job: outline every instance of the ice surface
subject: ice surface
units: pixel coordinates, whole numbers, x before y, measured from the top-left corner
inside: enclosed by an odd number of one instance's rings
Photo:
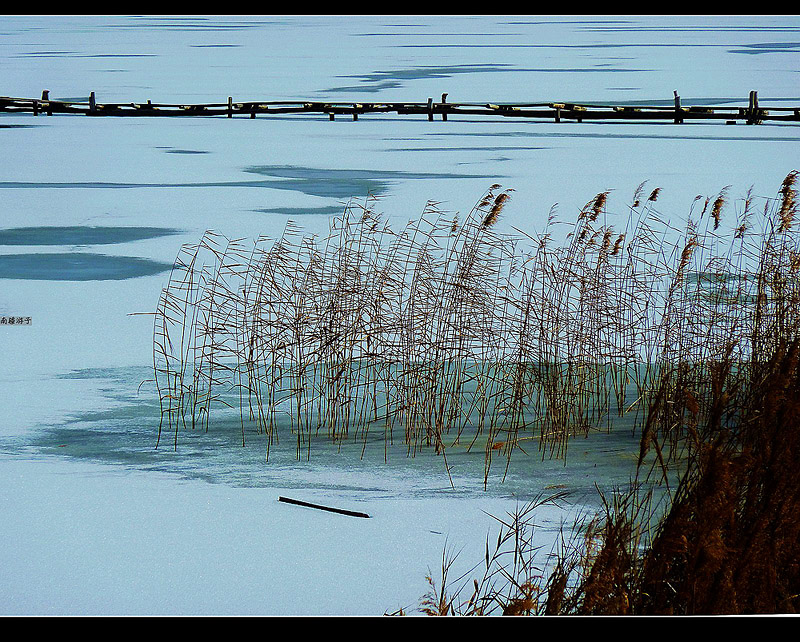
[[[141,119],[0,115],[0,141],[8,159],[0,169],[1,233],[28,236],[28,246],[0,244],[0,267],[24,254],[24,273],[0,273],[0,315],[32,316],[32,325],[0,328],[2,411],[0,415],[0,569],[0,613],[375,614],[414,604],[426,589],[424,574],[439,565],[444,540],[460,549],[463,563],[477,563],[493,521],[483,511],[500,515],[548,486],[568,485],[584,503],[595,480],[607,488],[624,481],[630,468],[619,442],[594,439],[589,450],[577,443],[566,466],[545,461],[483,491],[468,457],[458,470],[459,492],[451,492],[436,458],[394,459],[390,466],[324,451],[304,464],[291,458],[263,463],[258,442],[244,449],[219,441],[224,431],[194,438],[176,453],[152,450],[154,391],[143,384],[151,357],[152,316],[168,273],[125,273],[113,280],[63,280],[37,271],[64,254],[100,261],[171,265],[181,244],[196,242],[207,228],[234,237],[279,236],[289,219],[320,235],[348,199],[380,195],[379,209],[397,223],[417,216],[430,198],[446,210],[465,212],[495,182],[516,190],[500,224],[532,232],[542,227],[553,204],[570,217],[597,193],[610,188],[609,206],[621,222],[639,183],[662,188],[658,210],[679,226],[696,195],[714,195],[727,185],[734,200],[752,186],[757,197],[773,197],[786,173],[798,167],[799,128],[786,125],[540,123],[452,116],[448,121],[369,115],[355,121],[320,117]],[[799,18],[779,16],[512,17],[490,16],[269,16],[247,17],[5,16],[0,21],[2,95],[83,100],[94,90],[99,102],[224,102],[234,100],[424,101],[447,92],[451,102],[570,101],[669,104],[676,89],[685,105],[746,105],[749,91],[758,90],[761,105],[797,106]],[[280,493],[364,510],[374,517],[363,521],[277,503]],[[86,230],[168,229],[171,234],[90,236]],[[546,543],[564,515],[544,513]]]

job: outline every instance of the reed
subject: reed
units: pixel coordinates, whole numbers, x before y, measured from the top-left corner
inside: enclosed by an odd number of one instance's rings
[[[175,449],[182,433],[211,429],[214,408],[238,408],[242,442],[249,430],[265,436],[266,453],[282,439],[294,444],[297,457],[311,458],[312,442],[324,438],[340,445],[358,444],[363,455],[370,440],[383,439],[385,458],[394,444],[403,444],[409,456],[430,448],[446,459],[454,446],[484,453],[485,479],[499,459],[507,470],[513,454],[525,451],[525,442],[537,444],[541,457],[566,457],[570,440],[596,430],[610,430],[617,416],[630,415],[641,435],[640,465],[647,461],[669,479],[698,420],[712,411],[709,398],[718,368],[730,361],[737,376],[746,377],[797,330],[799,310],[796,172],[792,172],[758,216],[750,193],[731,216],[727,187],[713,197],[695,199],[685,227],[676,227],[657,207],[660,190],[639,187],[624,212],[613,212],[610,190],[596,195],[571,220],[552,209],[543,231],[532,234],[501,224],[512,191],[493,184],[466,216],[452,216],[431,202],[401,229],[394,229],[377,210],[378,200],[351,201],[322,237],[307,234],[290,222],[278,239],[261,237],[251,244],[210,231],[197,243],[181,248],[155,313],[153,362],[161,405],[158,444],[167,429]]]
[[[440,595],[450,595],[448,612],[465,615],[490,613],[604,615],[797,613],[800,608],[800,485],[796,473],[800,460],[800,296],[798,278],[795,173],[791,173],[758,217],[749,192],[731,218],[726,188],[715,197],[695,199],[704,205],[670,244],[652,223],[654,211],[640,212],[641,200],[637,194],[630,212],[637,221],[628,248],[628,262],[617,293],[644,298],[645,309],[622,306],[629,324],[620,341],[645,359],[633,386],[641,412],[639,459],[629,488],[616,491],[599,514],[572,527],[547,559],[519,567],[517,559],[535,549],[533,541],[518,535],[530,531],[533,505],[516,511],[519,518],[503,524],[497,543],[513,561],[499,564],[488,573],[501,584],[486,588],[476,579],[470,599],[458,602],[461,588],[453,582],[440,588]],[[577,225],[568,257],[580,256],[568,281],[558,290],[569,300],[581,301],[579,267],[589,265],[581,242],[597,238],[596,231]],[[597,221],[594,208],[589,205],[578,221]],[[650,316],[645,308],[657,303],[657,314]],[[550,569],[546,582],[541,569]],[[570,285],[578,290],[573,300]]]

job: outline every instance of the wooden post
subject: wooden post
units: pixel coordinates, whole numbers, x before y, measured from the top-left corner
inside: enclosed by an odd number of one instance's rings
[[[95,93],[93,90],[90,94],[89,99],[89,109],[90,113],[95,113],[96,111],[96,102]]]
[[[560,124],[561,120],[561,108],[556,106],[555,111],[555,122]]]
[[[675,112],[674,123],[679,124],[683,123],[683,121],[680,96],[678,94],[676,90],[674,90],[674,100]]]
[[[433,109],[432,105],[433,101],[429,96],[427,103],[428,115],[428,119],[429,121],[433,121]]]
[[[446,104],[446,99],[448,95],[448,93],[443,93],[441,99],[442,105]],[[443,106],[442,115],[442,119],[443,121],[447,121],[447,113],[444,107]]]
[[[749,103],[747,124],[760,124],[758,104],[757,91],[751,91],[749,97]]]
[[[333,112],[329,112],[329,119],[330,121],[334,121],[335,119],[334,114]]]
[[[228,98],[227,113],[227,117],[230,118],[232,117],[232,113],[233,109],[232,104],[232,97],[229,96]]]
[[[33,108],[33,116],[37,116],[38,114],[38,101],[34,99],[32,102]]]
[[[354,111],[353,112],[353,120],[356,121],[358,120],[357,104],[356,106],[354,103],[353,107]]]

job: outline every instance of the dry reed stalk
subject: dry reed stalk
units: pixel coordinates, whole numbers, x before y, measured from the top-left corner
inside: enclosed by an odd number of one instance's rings
[[[360,443],[362,456],[378,425],[387,459],[391,445],[401,441],[410,456],[429,447],[447,460],[447,450],[460,443],[484,451],[486,485],[497,457],[505,459],[505,470],[525,439],[536,439],[542,456],[565,457],[571,438],[612,426],[612,414],[632,414],[642,437],[642,460],[654,451],[666,478],[683,440],[712,411],[706,400],[716,366],[731,362],[744,377],[800,325],[799,237],[790,220],[795,209],[794,173],[787,176],[776,200],[768,200],[760,227],[748,192],[741,214],[727,224],[722,216],[726,190],[706,201],[698,220],[711,208],[703,230],[691,218],[685,230],[676,229],[656,207],[658,187],[643,201],[644,183],[637,190],[620,230],[612,222],[607,191],[596,195],[570,223],[552,209],[542,234],[504,233],[499,222],[510,192],[494,184],[464,218],[448,216],[431,201],[419,217],[396,232],[375,210],[375,200],[349,204],[324,238],[308,236],[290,222],[278,240],[260,238],[250,247],[212,232],[180,251],[155,313],[153,362],[161,408],[158,443],[163,427],[172,431],[174,448],[180,432],[199,426],[209,430],[213,405],[238,406],[242,441],[249,429],[265,436],[268,451],[287,425],[298,456],[310,457],[312,439]]]

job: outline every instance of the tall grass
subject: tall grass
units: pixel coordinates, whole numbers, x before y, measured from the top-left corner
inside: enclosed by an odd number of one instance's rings
[[[796,473],[800,460],[800,338],[778,346],[753,376],[741,377],[728,361],[718,369],[705,400],[713,410],[697,424],[686,442],[688,463],[670,503],[660,509],[651,504],[653,484],[634,485],[614,497],[598,516],[584,518],[558,540],[557,548],[544,557],[536,537],[535,510],[547,501],[541,499],[518,509],[502,523],[492,554],[487,540],[486,559],[458,579],[449,578],[455,558],[445,550],[440,581],[427,577],[431,590],[421,599],[419,610],[428,615],[663,615],[800,613],[800,483]],[[699,415],[695,401],[685,404],[684,411]]]
[[[279,239],[259,238],[253,244],[208,231],[197,244],[182,247],[155,315],[153,364],[161,403],[159,443],[167,430],[176,449],[182,431],[211,429],[214,407],[238,408],[242,442],[252,427],[265,438],[266,452],[282,439],[292,442],[298,457],[309,458],[316,438],[365,448],[370,439],[401,445],[411,455],[430,447],[447,462],[447,451],[457,445],[484,453],[486,481],[497,460],[507,467],[514,453],[538,447],[541,456],[566,457],[570,439],[596,429],[610,430],[616,416],[631,414],[641,432],[640,463],[654,462],[666,480],[700,419],[714,412],[710,397],[726,362],[737,377],[748,378],[797,327],[799,248],[795,224],[797,172],[789,174],[775,199],[763,199],[763,211],[757,210],[755,197],[730,205],[726,188],[713,197],[695,199],[685,227],[675,228],[658,208],[659,190],[641,185],[622,212],[612,213],[609,192],[597,194],[574,217],[562,217],[553,209],[543,230],[532,234],[500,224],[512,191],[493,184],[464,218],[443,212],[433,202],[399,230],[377,212],[375,199],[350,203],[322,237],[306,234],[289,222]]]
[[[800,463],[800,340],[795,171],[786,177],[776,199],[766,200],[763,211],[756,213],[749,193],[741,205],[726,237],[723,232],[726,190],[704,202],[698,216],[691,218],[682,242],[671,247],[675,260],[655,334],[659,342],[646,366],[640,456],[631,488],[612,497],[600,515],[579,525],[583,542],[564,537],[548,561],[549,575],[545,581],[541,565],[518,563],[536,551],[528,507],[519,510],[501,529],[495,556],[486,555],[484,576],[493,582],[474,580],[474,589],[466,598],[465,583],[450,582],[443,571],[435,610],[429,594],[422,599],[421,610],[429,614],[693,614],[796,613],[800,608],[800,487],[796,472]],[[652,503],[654,485],[670,479],[670,467],[681,472],[666,505]],[[646,454],[652,450],[656,455],[646,464]],[[442,566],[449,570],[451,557]]]

